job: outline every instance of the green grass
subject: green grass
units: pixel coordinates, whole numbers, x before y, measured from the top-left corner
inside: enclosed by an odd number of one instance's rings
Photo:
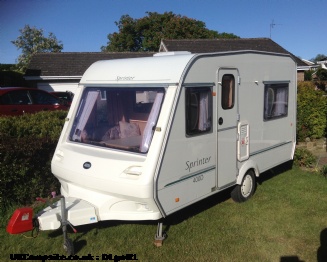
[[[165,226],[168,230],[168,237],[161,248],[155,247],[153,243],[156,230],[156,222],[137,222],[133,223],[112,221],[102,222],[92,225],[77,227],[78,233],[70,235],[74,242],[76,253],[79,257],[89,255],[99,256],[100,262],[102,254],[120,255],[134,253],[140,261],[291,261],[317,261],[317,255],[321,256],[327,248],[327,179],[321,175],[309,173],[296,168],[276,175],[269,171],[261,176],[269,179],[261,179],[256,192],[252,199],[242,204],[235,203],[229,198],[228,191],[221,193],[176,213],[167,219]],[[65,254],[62,245],[63,239],[61,230],[40,232],[36,239],[26,238],[21,235],[10,235],[5,232],[6,223],[10,214],[2,218],[0,254],[1,261],[10,261],[10,254],[19,253],[38,255]]]

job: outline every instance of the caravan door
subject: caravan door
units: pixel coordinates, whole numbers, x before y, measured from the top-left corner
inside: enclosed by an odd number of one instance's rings
[[[238,96],[239,74],[237,68],[221,68],[218,70],[217,109],[217,167],[217,178],[218,183],[217,187],[220,188],[226,187],[232,184],[236,181],[237,171],[237,164],[236,160],[237,154],[237,133],[238,111]]]

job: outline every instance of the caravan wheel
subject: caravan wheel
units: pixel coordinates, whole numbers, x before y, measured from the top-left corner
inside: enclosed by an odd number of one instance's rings
[[[236,185],[236,187],[232,190],[231,195],[232,199],[236,202],[243,202],[249,199],[254,193],[256,186],[255,176],[253,170],[249,170],[245,175],[243,178],[242,182],[240,185]]]

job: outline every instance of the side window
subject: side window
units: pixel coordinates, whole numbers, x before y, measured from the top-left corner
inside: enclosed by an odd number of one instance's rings
[[[31,90],[29,91],[32,97],[34,104],[45,105],[52,105],[59,104],[59,99],[57,99],[51,95],[45,92],[40,91],[36,90]]]
[[[282,117],[286,117],[288,113],[288,83],[280,83],[278,84],[265,84],[264,95],[264,120],[270,120]]]
[[[221,104],[223,109],[230,109],[234,107],[235,91],[235,80],[234,75],[230,74],[224,74],[222,80],[222,85]]]
[[[185,89],[186,98],[185,96],[186,106],[186,134],[190,136],[200,134],[207,133],[212,131],[212,91],[210,87],[190,87]]]
[[[9,92],[2,96],[2,103],[4,104],[21,105],[25,105],[32,104],[32,103],[27,93],[27,91],[19,90],[20,91],[15,91]]]

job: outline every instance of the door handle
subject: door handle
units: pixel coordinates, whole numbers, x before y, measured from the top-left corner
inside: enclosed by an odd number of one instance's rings
[[[223,123],[223,118],[221,116],[218,121],[219,125],[222,125]]]

